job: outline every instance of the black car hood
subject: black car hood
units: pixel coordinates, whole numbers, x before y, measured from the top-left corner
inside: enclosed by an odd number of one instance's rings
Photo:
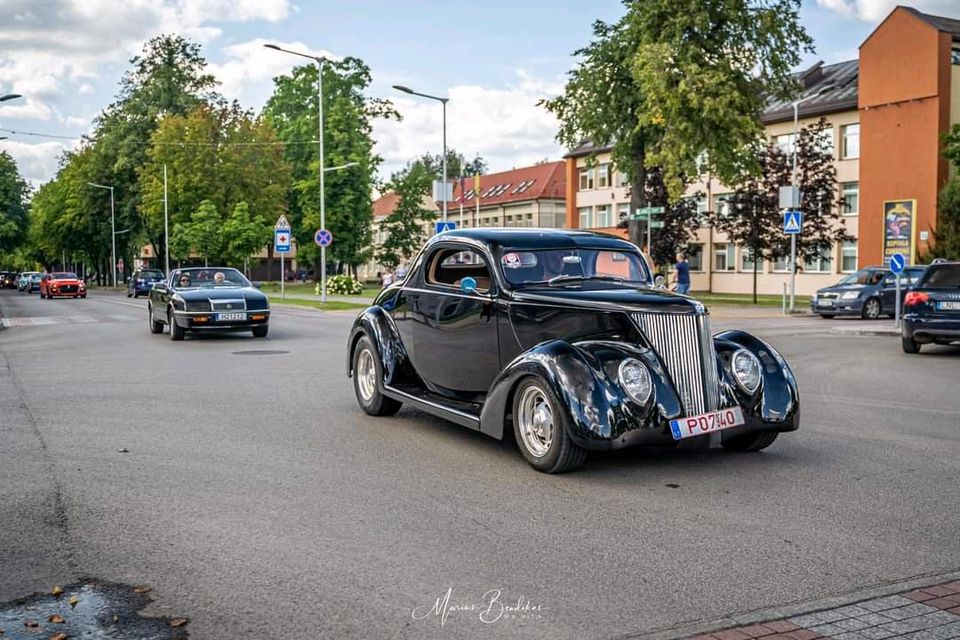
[[[249,287],[236,287],[234,288],[208,288],[186,289],[176,289],[175,293],[185,300],[195,301],[208,300],[224,300],[245,298],[246,299],[266,299],[267,296],[255,288]]]
[[[596,288],[566,287],[536,287],[515,291],[512,297],[516,302],[550,302],[570,306],[594,308],[617,308],[638,311],[653,311],[684,314],[705,314],[706,310],[703,304],[689,297],[659,289],[636,287]]]

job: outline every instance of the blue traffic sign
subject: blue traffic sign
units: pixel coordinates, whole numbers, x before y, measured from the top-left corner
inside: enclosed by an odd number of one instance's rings
[[[791,210],[783,212],[783,230],[785,234],[800,234],[802,229],[803,217],[801,211]]]
[[[326,247],[332,244],[333,238],[332,233],[325,229],[320,229],[314,234],[314,239],[316,244],[321,247]]]
[[[437,221],[435,224],[435,233],[439,234],[445,231],[456,230],[456,223],[452,221]]]
[[[891,270],[894,274],[898,274],[902,272],[906,265],[906,260],[902,254],[897,253],[890,256],[889,265]]]
[[[274,249],[276,253],[289,253],[291,249],[290,230],[288,229],[275,229],[275,236]]]

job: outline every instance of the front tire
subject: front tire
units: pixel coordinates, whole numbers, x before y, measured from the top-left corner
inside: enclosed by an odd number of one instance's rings
[[[403,403],[383,395],[380,389],[380,382],[383,378],[382,365],[379,355],[370,338],[365,335],[360,338],[355,350],[353,360],[353,378],[355,394],[358,403],[365,413],[374,416],[385,416],[394,415],[401,407]]]
[[[267,324],[262,326],[252,327],[252,333],[253,337],[258,338],[263,338],[267,336],[269,327]]]
[[[586,461],[587,452],[572,441],[567,430],[567,419],[560,404],[552,390],[540,377],[530,376],[522,381],[515,390],[513,408],[513,425],[515,438],[522,454],[529,464],[539,471],[546,473],[560,473],[576,469]]]
[[[833,319],[835,316],[835,314],[826,314],[823,313],[819,314],[821,318],[826,319]]]
[[[168,312],[168,322],[170,329],[170,339],[173,341],[182,341],[185,336],[185,329],[176,324],[172,310]]]
[[[128,290],[126,295],[128,298],[132,297],[133,294]]]
[[[722,446],[727,450],[739,452],[755,452],[769,447],[778,438],[779,432],[764,432],[757,434],[747,434],[723,441]]]
[[[876,297],[867,299],[864,303],[861,313],[862,318],[872,320],[878,319],[882,311],[880,300]]]
[[[912,339],[902,335],[901,339],[902,349],[904,353],[911,354],[916,354],[920,353],[921,348],[921,344]]]

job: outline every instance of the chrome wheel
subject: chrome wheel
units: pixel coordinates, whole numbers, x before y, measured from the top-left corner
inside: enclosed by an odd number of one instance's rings
[[[357,387],[361,397],[364,402],[370,402],[377,390],[376,377],[376,367],[373,355],[369,349],[363,348],[358,355],[355,375],[357,378]]]
[[[533,457],[541,458],[547,454],[553,441],[554,436],[555,422],[552,407],[544,392],[539,386],[532,385],[524,389],[518,404],[517,416],[521,438],[525,447]]]

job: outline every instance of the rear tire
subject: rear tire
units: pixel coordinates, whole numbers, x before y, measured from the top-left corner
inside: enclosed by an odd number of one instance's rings
[[[921,349],[921,344],[910,338],[903,336],[901,338],[902,349],[904,353],[911,354],[919,354]]]
[[[132,297],[133,293],[132,295],[128,290],[126,295],[128,298]]]
[[[163,323],[155,320],[153,314],[152,307],[148,306],[148,323],[149,329],[151,334],[161,334],[163,331]]]
[[[722,446],[727,450],[739,452],[755,452],[769,447],[778,438],[779,432],[764,432],[757,434],[747,434],[723,441]]]
[[[264,338],[268,335],[268,331],[269,327],[268,325],[253,327],[252,330],[253,337],[258,338]]]
[[[861,317],[864,319],[873,320],[878,319],[882,312],[881,302],[878,298],[873,297],[866,300],[863,305],[861,312]]]
[[[396,414],[402,406],[401,402],[385,396],[381,391],[383,376],[382,364],[377,350],[368,336],[364,335],[360,339],[355,349],[352,364],[354,389],[357,401],[363,411],[371,416],[388,416]]]
[[[185,329],[177,325],[172,311],[168,311],[168,322],[170,329],[170,339],[173,341],[182,341],[185,336]]]
[[[520,382],[515,391],[513,406],[513,426],[515,439],[523,457],[537,470],[546,473],[560,473],[573,470],[581,466],[586,461],[587,451],[573,442],[569,435],[567,418],[560,403],[547,383],[538,376],[529,376]]]

